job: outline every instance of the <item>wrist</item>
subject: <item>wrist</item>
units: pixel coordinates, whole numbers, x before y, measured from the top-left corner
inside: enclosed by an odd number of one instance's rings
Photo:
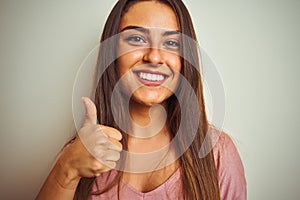
[[[55,180],[58,184],[58,185],[64,189],[68,189],[72,190],[76,189],[81,177],[77,175],[77,173],[72,169],[66,166],[64,166],[59,162],[57,162],[54,167],[53,170],[53,175],[55,179]]]

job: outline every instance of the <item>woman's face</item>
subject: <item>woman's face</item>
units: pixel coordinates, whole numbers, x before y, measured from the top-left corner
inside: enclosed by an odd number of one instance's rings
[[[118,53],[119,57],[117,63],[120,79],[122,76],[122,85],[128,95],[132,95],[132,99],[136,102],[149,106],[161,103],[171,96],[177,85],[181,68],[181,60],[179,55],[180,45],[180,38],[179,27],[176,16],[172,9],[168,5],[153,1],[144,1],[133,4],[123,16],[119,28]],[[138,90],[133,91],[138,85]]]

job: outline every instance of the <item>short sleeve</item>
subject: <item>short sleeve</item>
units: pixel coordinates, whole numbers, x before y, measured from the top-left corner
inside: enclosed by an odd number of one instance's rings
[[[218,138],[218,140],[213,150],[214,152],[215,162],[217,170],[220,190],[221,200],[247,200],[246,178],[245,180],[244,168],[238,152],[233,142],[229,136],[222,131]]]

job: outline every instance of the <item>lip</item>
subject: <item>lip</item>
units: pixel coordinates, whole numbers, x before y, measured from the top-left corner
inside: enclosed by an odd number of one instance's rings
[[[166,80],[169,76],[163,73],[155,71],[145,70],[138,70],[133,72],[136,76],[138,81],[144,85],[148,86],[152,86],[153,87],[162,85]],[[154,81],[143,79],[139,76],[140,74],[141,73],[157,75],[160,75],[164,77],[164,79],[162,80],[156,80]]]

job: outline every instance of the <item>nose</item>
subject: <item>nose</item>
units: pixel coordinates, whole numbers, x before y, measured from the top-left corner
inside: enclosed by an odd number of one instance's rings
[[[161,50],[157,48],[147,48],[149,49],[145,49],[145,53],[143,58],[145,62],[147,62],[153,64],[163,64],[164,62],[163,56]]]

